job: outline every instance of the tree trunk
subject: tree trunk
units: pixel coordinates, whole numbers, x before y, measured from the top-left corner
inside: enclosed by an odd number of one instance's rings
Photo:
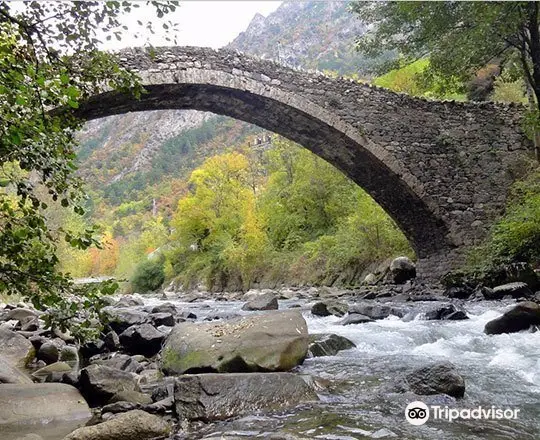
[[[532,82],[531,87],[533,88],[536,99],[536,106],[530,106],[535,109],[538,115],[540,115],[540,35],[538,19],[539,10],[539,6],[537,2],[531,2],[529,5],[529,20],[528,24],[529,42],[528,42],[532,64]],[[534,141],[535,155],[538,162],[540,162],[540,127],[535,123],[533,141]]]

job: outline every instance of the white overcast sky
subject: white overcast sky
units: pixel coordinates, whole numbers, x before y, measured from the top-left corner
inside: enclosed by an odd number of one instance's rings
[[[282,1],[202,1],[183,1],[178,9],[173,13],[168,15],[164,18],[178,23],[178,32],[175,36],[179,45],[206,46],[216,48],[222,47],[230,42],[241,32],[245,30],[256,13],[266,16],[277,9]],[[117,49],[128,46],[139,46],[145,44],[147,35],[151,45],[156,46],[172,45],[163,38],[165,32],[162,27],[162,23],[158,22],[154,27],[156,31],[155,35],[144,32],[144,39],[135,39],[129,35],[130,31],[123,35],[121,42],[107,42],[103,44],[103,49]],[[137,28],[137,19],[146,22],[155,14],[150,6],[142,5],[123,20],[131,30]]]

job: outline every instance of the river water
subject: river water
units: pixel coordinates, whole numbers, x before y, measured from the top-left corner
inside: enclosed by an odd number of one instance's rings
[[[280,301],[280,310],[299,303],[310,333],[333,333],[347,337],[356,344],[356,348],[340,352],[336,356],[308,359],[296,372],[320,378],[325,387],[319,390],[320,402],[265,415],[251,415],[235,420],[203,426],[195,433],[177,436],[178,439],[217,438],[238,438],[268,438],[270,433],[289,433],[301,438],[335,440],[378,438],[446,440],[507,439],[517,440],[540,439],[540,332],[527,332],[489,336],[483,333],[484,325],[512,307],[512,303],[490,302],[471,302],[464,305],[470,319],[462,321],[425,321],[421,315],[407,322],[393,316],[372,323],[344,326],[338,325],[339,317],[314,317],[305,303],[293,300]],[[421,396],[394,393],[390,385],[399,375],[436,361],[452,361],[466,381],[465,397],[456,401],[450,398]],[[407,404],[415,400],[459,409],[483,407],[487,409],[493,407],[519,409],[518,418],[514,420],[430,420],[422,426],[413,426],[405,420],[404,411]],[[241,311],[242,302],[207,302],[186,304],[169,300],[186,309],[190,309],[201,318],[220,312],[247,314]],[[427,309],[435,303],[415,303],[414,308]],[[161,300],[148,297],[147,303],[156,304]],[[404,303],[394,303],[395,307],[403,307]]]

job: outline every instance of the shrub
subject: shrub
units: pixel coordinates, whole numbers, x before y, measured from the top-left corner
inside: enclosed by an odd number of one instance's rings
[[[150,291],[154,291],[161,287],[165,279],[163,263],[161,260],[145,260],[138,265],[131,280],[132,285],[134,290],[142,293],[146,293]]]

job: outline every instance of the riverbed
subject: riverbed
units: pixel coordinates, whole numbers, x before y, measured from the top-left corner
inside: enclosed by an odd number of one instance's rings
[[[530,440],[540,438],[540,332],[526,332],[489,336],[483,333],[484,325],[512,306],[513,302],[492,302],[486,301],[465,303],[464,307],[470,319],[461,321],[428,321],[422,319],[422,314],[407,322],[395,316],[369,323],[346,326],[339,325],[337,316],[315,317],[309,311],[309,306],[304,300],[282,300],[280,310],[299,305],[311,333],[333,333],[347,337],[356,344],[356,348],[340,352],[334,356],[307,359],[295,372],[317,378],[319,402],[269,414],[254,414],[239,419],[199,426],[193,432],[177,435],[176,439],[222,438],[269,438],[276,433],[302,438],[337,440],[380,438],[445,440],[508,439]],[[391,384],[399,375],[437,361],[452,361],[466,381],[465,398],[457,400],[440,396],[431,397],[394,393]],[[420,400],[429,405],[461,409],[482,407],[487,408],[519,409],[517,420],[429,420],[422,426],[411,425],[404,418],[405,405],[414,400]],[[180,307],[194,312],[200,319],[211,314],[224,313],[249,314],[241,311],[242,301],[207,301],[190,304],[168,299]],[[415,310],[433,307],[433,302],[418,302],[413,305]],[[156,298],[145,298],[147,304],[157,304],[164,301]],[[403,303],[386,302],[397,307],[404,307]]]

